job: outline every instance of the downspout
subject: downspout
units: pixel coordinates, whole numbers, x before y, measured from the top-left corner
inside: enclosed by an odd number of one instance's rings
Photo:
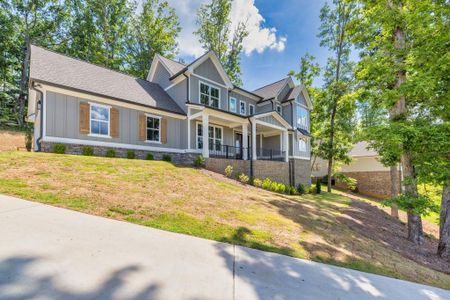
[[[184,73],[182,74],[186,77],[187,81],[187,103],[191,102],[190,101],[190,80],[189,76],[188,76]]]
[[[40,99],[38,103],[38,107],[40,107],[40,121],[39,136],[36,141],[37,148],[37,152],[40,152],[41,150],[41,142],[43,135],[43,130],[44,120],[43,118],[44,114],[43,110],[44,106],[44,94],[42,90],[36,89],[38,88],[36,87],[41,85],[36,85],[34,81],[31,88],[40,94]]]

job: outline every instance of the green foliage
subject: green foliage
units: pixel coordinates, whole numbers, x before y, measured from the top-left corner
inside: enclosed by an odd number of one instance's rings
[[[112,158],[116,157],[116,153],[114,149],[108,149],[106,152],[105,156],[111,158]]]
[[[288,194],[293,195],[297,194],[297,188],[296,190],[295,186],[288,186],[287,191]]]
[[[437,205],[426,196],[422,195],[415,196],[410,194],[403,193],[397,197],[391,198],[383,201],[383,205],[388,206],[397,205],[399,208],[408,212],[411,212],[416,215],[427,215],[432,212],[439,213],[439,206]]]
[[[171,155],[167,154],[165,154],[162,156],[162,160],[167,162],[171,162],[172,160],[172,159]]]
[[[249,176],[245,175],[244,173],[240,173],[239,175],[238,173],[238,178],[241,183],[246,184],[249,182]]]
[[[147,153],[146,156],[146,160],[154,160],[154,156],[153,153]]]
[[[297,192],[301,195],[305,194],[305,187],[304,185],[300,183],[301,184],[298,184],[297,188]]]
[[[266,190],[270,190],[271,188],[272,182],[269,178],[265,178],[262,183],[262,188]]]
[[[89,146],[84,146],[82,149],[82,155],[87,156],[92,156],[94,153],[93,148]]]
[[[231,177],[233,172],[233,167],[230,165],[228,165],[225,169],[225,173],[227,177]]]
[[[197,12],[197,19],[196,21],[198,28],[194,33],[199,37],[199,41],[204,49],[208,51],[213,50],[217,55],[229,77],[238,86],[242,85],[241,75],[240,60],[241,53],[243,49],[242,42],[249,35],[245,22],[239,22],[232,32],[230,16],[232,4],[232,0],[210,0],[212,2],[201,5]]]
[[[253,185],[256,187],[260,187],[258,188],[262,187],[263,182],[262,181],[261,179],[256,178],[253,180]]]
[[[205,159],[202,155],[198,155],[194,160],[193,163],[195,167],[201,167],[205,165]]]
[[[54,144],[53,147],[53,152],[59,154],[64,154],[66,149],[66,146],[63,144]]]
[[[25,143],[26,149],[29,153],[31,151],[32,147],[33,136],[33,132],[32,132],[31,128],[27,128],[25,136]]]
[[[347,186],[351,191],[355,191],[357,187],[357,180],[346,175],[342,173],[335,173],[334,177],[347,185]]]
[[[315,192],[318,194],[322,193],[321,192],[321,181],[319,180],[317,180],[315,187],[316,187]]]
[[[127,153],[127,158],[130,159],[135,159],[135,152],[132,150],[128,150]]]

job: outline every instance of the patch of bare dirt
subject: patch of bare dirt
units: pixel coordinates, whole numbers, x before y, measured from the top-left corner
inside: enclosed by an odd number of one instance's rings
[[[339,217],[340,221],[367,238],[371,239],[378,242],[408,258],[420,264],[438,271],[450,274],[450,263],[442,259],[436,254],[438,243],[437,236],[438,226],[427,221],[423,220],[425,236],[423,245],[418,246],[407,240],[407,225],[402,221],[392,217],[384,210],[376,206],[352,197],[352,202],[349,207],[343,210],[343,215]],[[402,220],[405,217],[401,216]]]
[[[0,151],[11,151],[25,148],[25,134],[21,132],[4,131],[0,131]]]

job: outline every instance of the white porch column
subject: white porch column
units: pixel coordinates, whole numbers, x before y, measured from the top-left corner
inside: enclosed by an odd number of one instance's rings
[[[242,127],[242,138],[243,156],[243,160],[247,160],[248,158],[248,124],[243,124]]]
[[[191,121],[190,116],[191,114],[190,107],[188,107],[187,116],[187,123],[188,121],[187,128],[188,132],[187,134],[188,138],[187,147],[190,151],[191,147]]]
[[[283,133],[284,144],[285,156],[285,162],[288,162],[289,160],[289,137],[288,132],[286,129]]]
[[[204,158],[209,158],[209,116],[205,111],[202,115],[202,119],[203,147],[202,154]]]
[[[257,160],[257,154],[256,133],[256,125],[255,121],[252,121],[251,135],[252,137],[252,160]]]

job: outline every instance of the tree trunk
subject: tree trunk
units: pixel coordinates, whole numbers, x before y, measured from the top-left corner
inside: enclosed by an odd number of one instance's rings
[[[23,57],[21,74],[21,78],[19,88],[20,88],[19,93],[17,100],[16,110],[17,116],[17,122],[19,126],[23,126],[24,118],[24,112],[27,95],[28,77],[29,68],[30,54],[30,39],[27,33],[25,36],[25,43],[23,51]]]
[[[404,183],[403,181],[404,189],[404,193],[413,197],[418,197],[417,184],[411,154],[401,144],[401,160],[403,171]],[[408,240],[416,244],[423,244],[423,236],[422,221],[420,215],[415,215],[412,211],[408,211]],[[403,28],[397,27],[394,32],[394,45],[398,52],[398,56],[395,62],[401,66],[404,62],[404,54],[402,53],[406,46],[405,39],[405,34]],[[401,95],[391,110],[393,123],[399,119],[406,119],[407,115],[406,104],[406,99],[404,95]],[[402,84],[406,81],[406,72],[404,69],[400,69],[397,74],[396,88],[400,88]]]
[[[450,262],[450,181],[447,181],[443,189],[441,204],[440,217],[440,232],[438,250],[438,255],[442,258],[449,262]]]
[[[391,191],[391,196],[392,198],[398,196],[399,192],[398,172],[397,167],[398,166],[392,166],[390,167]],[[398,219],[399,218],[398,209],[397,205],[393,204],[391,207],[391,216],[396,218]]]

